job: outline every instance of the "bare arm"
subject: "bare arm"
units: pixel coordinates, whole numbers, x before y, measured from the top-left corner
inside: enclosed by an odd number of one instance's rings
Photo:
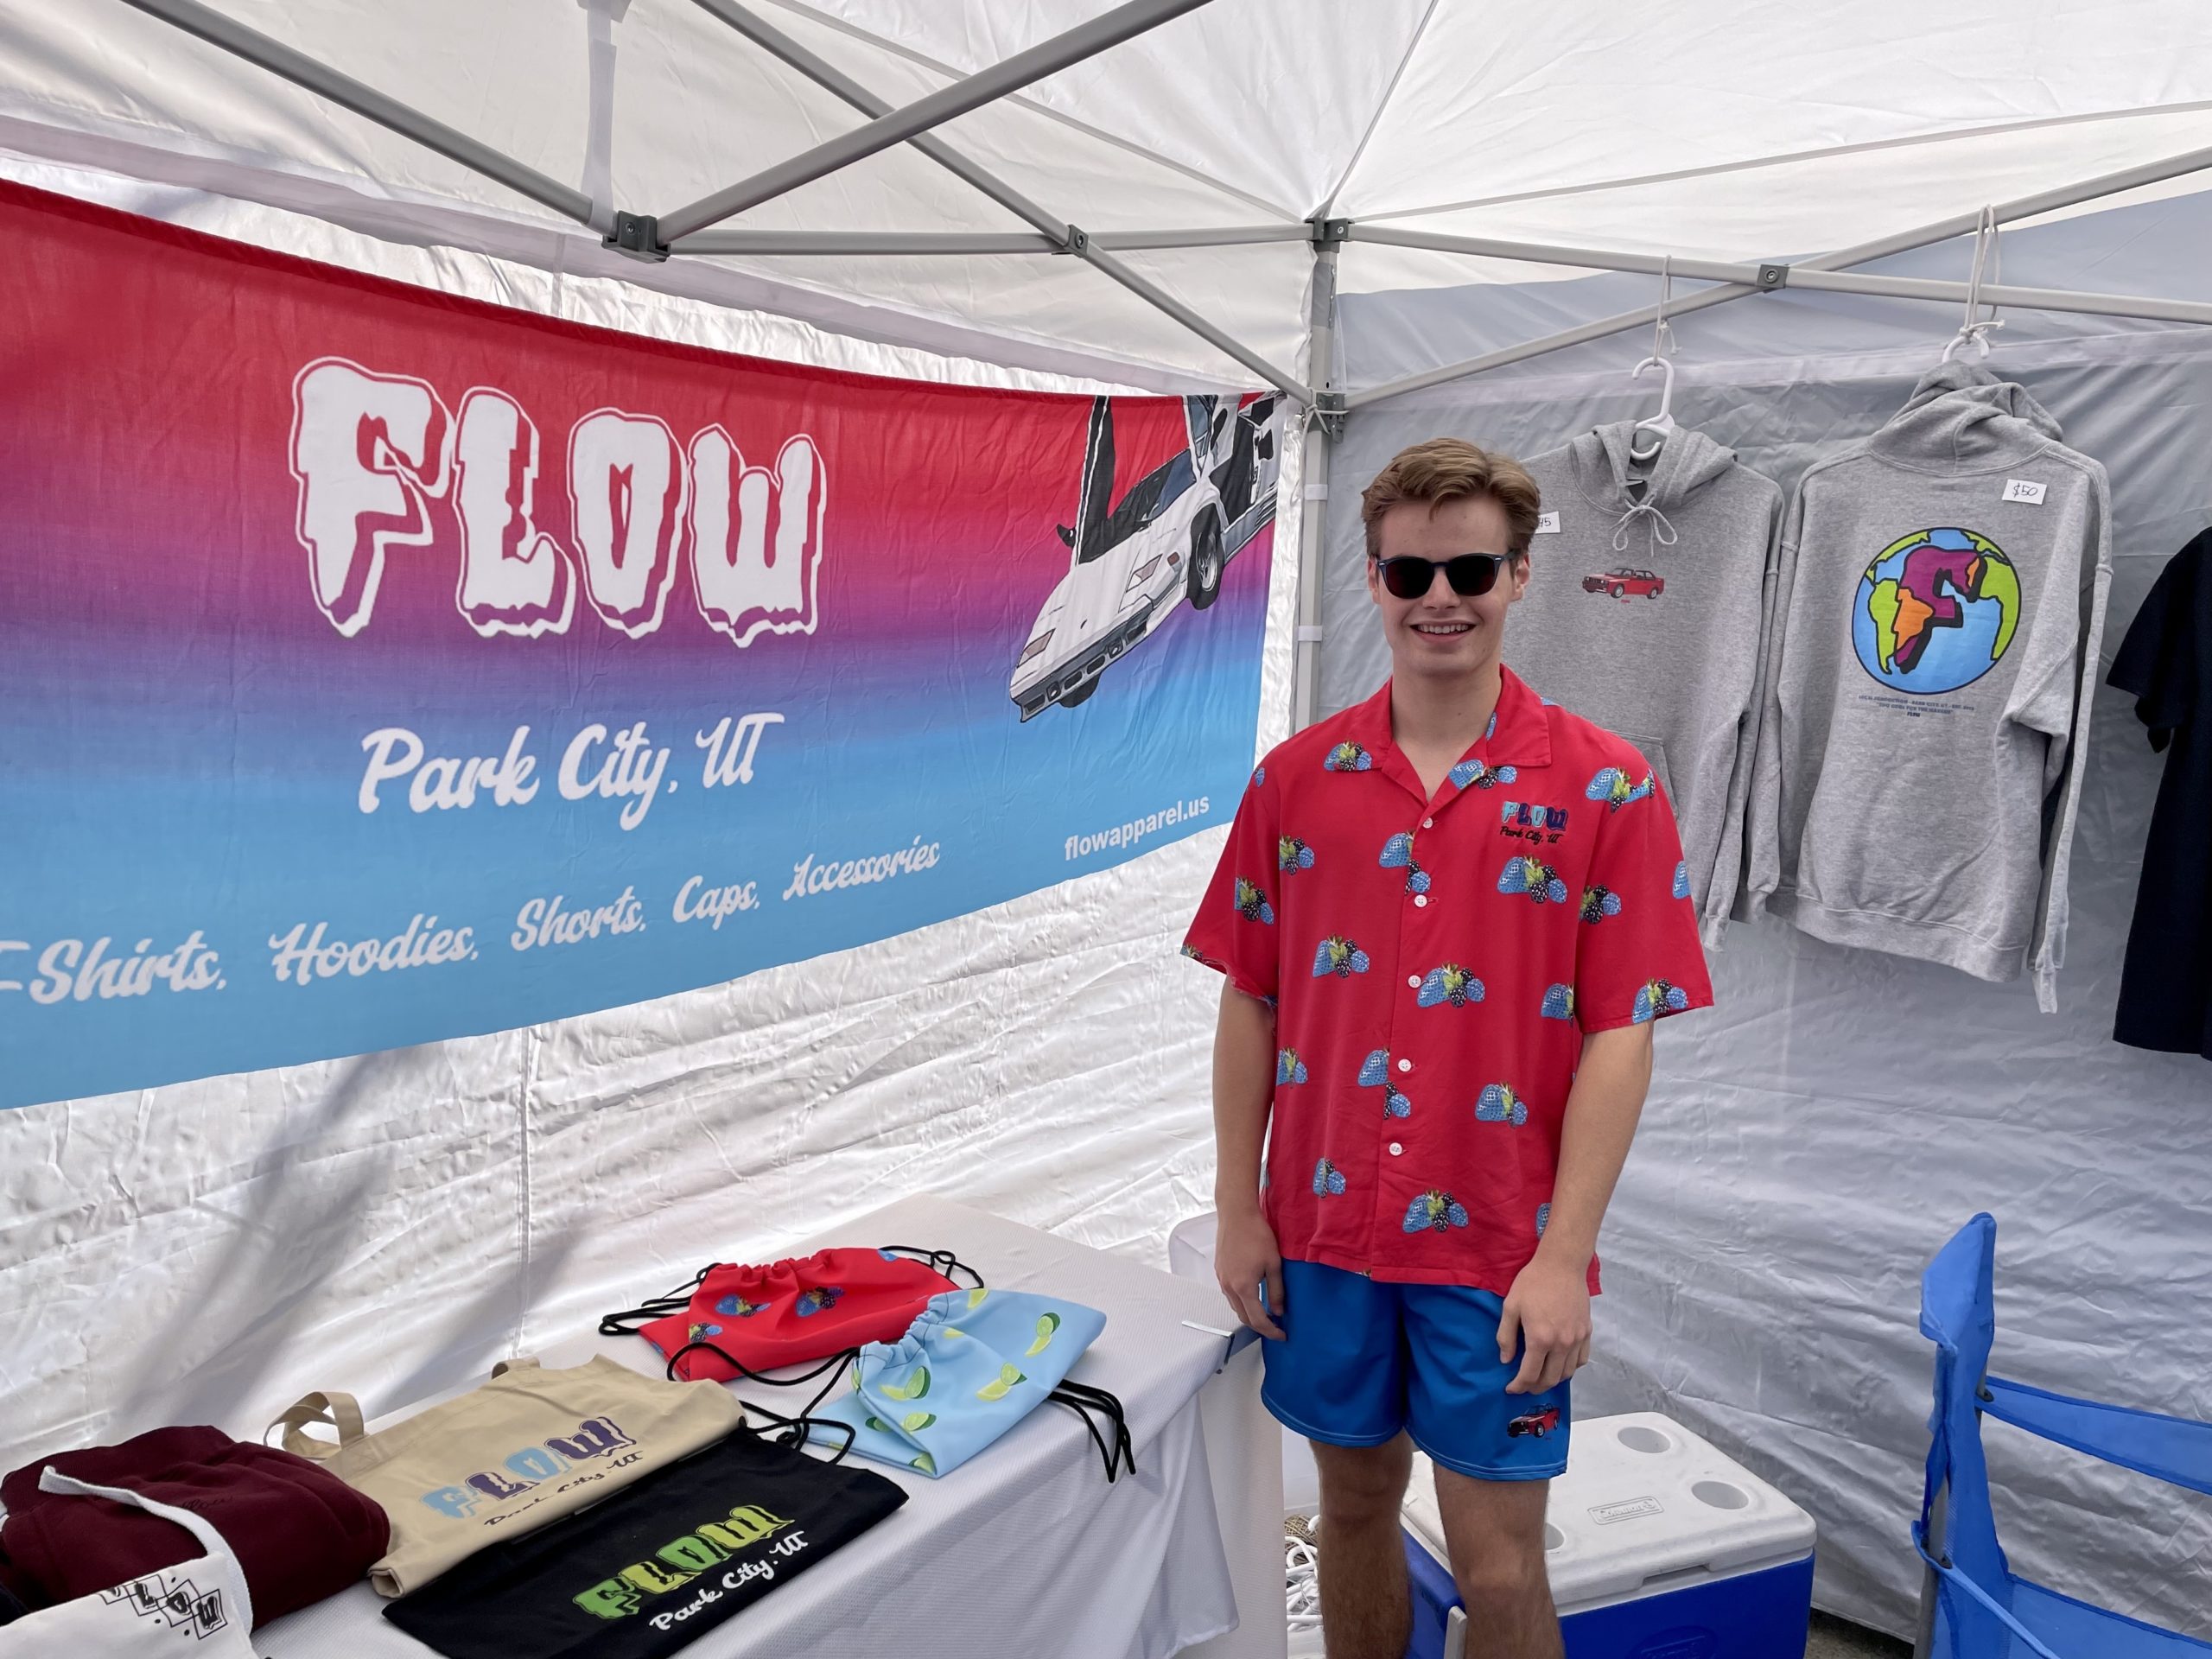
[[[1652,1072],[1652,1025],[1643,1024],[1589,1033],[1565,1110],[1559,1163],[1549,1217],[1535,1256],[1517,1277],[1507,1298],[1499,1332],[1501,1361],[1510,1363],[1516,1344],[1525,1338],[1522,1363],[1508,1393],[1541,1393],[1570,1376],[1588,1359],[1591,1328],[1586,1274],[1601,1224],[1638,1122]]]
[[[1213,1062],[1213,1101],[1217,1147],[1216,1202],[1218,1222],[1215,1262],[1219,1287],[1243,1321],[1265,1335],[1280,1339],[1283,1333],[1268,1312],[1284,1306],[1281,1261],[1274,1237],[1261,1211],[1260,1181],[1265,1136],[1271,1108],[1275,1061],[1274,1011],[1264,1002],[1225,984],[1221,997]],[[1258,1292],[1264,1282],[1268,1301],[1262,1306]]]

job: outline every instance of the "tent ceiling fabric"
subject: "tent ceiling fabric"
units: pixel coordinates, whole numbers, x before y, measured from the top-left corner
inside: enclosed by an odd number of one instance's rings
[[[2101,4],[1952,0],[1935,20],[1914,0],[1773,7],[1710,0],[1630,14],[1432,0],[1218,0],[943,127],[944,139],[1014,188],[1091,232],[1249,224],[1330,213],[1413,228],[1729,259],[1799,257],[2212,141],[2212,16],[2190,0]],[[601,253],[587,233],[494,183],[114,0],[41,8],[0,0],[0,143],[48,160],[102,166],[318,213],[356,229],[483,251],[802,318],[863,337],[1150,385],[1250,382],[1250,372],[1080,262],[1046,255],[699,258],[656,269]],[[218,9],[563,181],[582,181],[588,97],[586,12],[545,0],[215,0]],[[616,201],[630,212],[666,212],[860,124],[846,105],[685,0],[636,0],[618,28],[611,160]],[[1098,16],[1104,0],[748,0],[766,20],[888,101],[908,102]],[[1024,226],[912,148],[897,147],[730,220],[750,229],[1005,232]],[[1254,350],[1286,365],[1298,359],[1310,258],[1287,243],[1128,255],[1129,264]],[[1342,261],[1348,292],[1454,286],[1568,273],[1361,245]]]

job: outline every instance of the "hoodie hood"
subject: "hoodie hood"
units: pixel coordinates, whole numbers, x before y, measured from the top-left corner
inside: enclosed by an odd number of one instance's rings
[[[1930,472],[1974,472],[2023,461],[2062,441],[2062,429],[2053,416],[2018,384],[2001,380],[1980,365],[1955,359],[1937,365],[1921,378],[1901,410],[1867,442],[1871,453]]]
[[[1735,461],[1734,453],[1693,429],[1679,425],[1666,434],[1657,457],[1648,462],[1635,461],[1629,454],[1636,424],[1624,421],[1599,426],[1576,437],[1567,446],[1578,488],[1595,505],[1620,513],[1644,503],[1665,514],[1680,506],[1696,489],[1725,474]],[[1631,492],[1631,483],[1642,483],[1645,487]]]

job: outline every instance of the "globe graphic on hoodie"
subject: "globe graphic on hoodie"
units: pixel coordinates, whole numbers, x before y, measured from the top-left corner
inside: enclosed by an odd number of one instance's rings
[[[1953,692],[1979,679],[2000,661],[2016,637],[2021,613],[2020,579],[2010,560],[1994,543],[1978,532],[1957,527],[1916,531],[1892,543],[1867,566],[1857,590],[1853,613],[1853,642],[1859,662],[1872,677],[1892,690],[1923,696]]]

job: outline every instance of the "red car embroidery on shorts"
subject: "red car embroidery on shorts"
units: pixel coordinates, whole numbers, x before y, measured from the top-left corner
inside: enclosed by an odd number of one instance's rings
[[[1665,586],[1663,578],[1649,570],[1622,569],[1605,573],[1587,575],[1583,578],[1582,588],[1586,593],[1607,594],[1615,599],[1624,599],[1634,594],[1654,599],[1662,594]]]
[[[1509,1437],[1529,1436],[1541,1438],[1558,1427],[1560,1415],[1557,1408],[1549,1408],[1511,1420],[1506,1427]]]

